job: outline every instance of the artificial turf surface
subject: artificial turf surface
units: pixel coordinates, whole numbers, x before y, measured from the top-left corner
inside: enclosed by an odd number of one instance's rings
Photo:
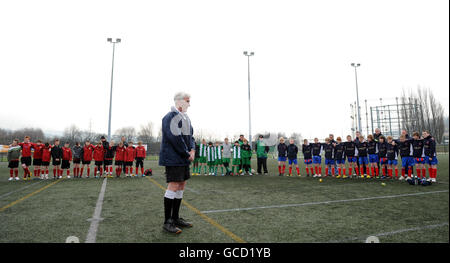
[[[381,186],[381,179],[348,179],[324,178],[322,183],[318,178],[305,177],[304,168],[301,164],[302,177],[279,177],[276,160],[268,159],[269,175],[239,176],[193,176],[188,180],[183,199],[188,203],[181,206],[181,216],[192,221],[195,227],[186,229],[180,235],[172,235],[162,231],[163,211],[163,190],[157,185],[166,186],[163,170],[155,161],[146,161],[145,166],[153,169],[153,177],[117,178],[108,178],[99,225],[95,242],[238,242],[364,242],[368,235],[377,235],[381,242],[417,242],[422,243],[449,242],[449,188],[448,155],[439,155],[438,183],[428,186],[413,186],[403,182],[386,180],[386,186]],[[0,242],[64,242],[68,236],[76,236],[83,243],[86,239],[102,184],[104,179],[62,179],[55,183],[54,179],[8,182],[7,163],[2,162],[0,168]],[[256,160],[252,160],[252,167],[256,169]]]

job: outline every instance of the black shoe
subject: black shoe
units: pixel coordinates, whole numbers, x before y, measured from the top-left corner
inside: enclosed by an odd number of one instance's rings
[[[180,218],[178,219],[174,219],[173,221],[175,226],[180,227],[191,227],[193,226],[192,223],[189,222],[183,219],[184,218]]]
[[[280,172],[279,176],[283,176]]]
[[[173,219],[168,219],[164,224],[162,228],[168,232],[178,234],[182,232],[182,230],[175,226]]]

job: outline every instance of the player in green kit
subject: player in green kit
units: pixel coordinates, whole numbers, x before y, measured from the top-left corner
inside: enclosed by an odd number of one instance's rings
[[[208,145],[206,152],[207,150],[207,159],[208,171],[209,171],[208,175],[216,175],[214,174],[215,160],[215,148],[212,143],[213,142],[209,142]]]
[[[246,170],[244,171],[246,172],[242,172],[241,175],[245,175],[245,173],[248,173],[249,175],[253,175],[251,172],[250,160],[252,153],[251,147],[249,144],[247,139],[244,139],[244,143],[241,147],[242,159],[241,164],[242,162],[242,169]]]
[[[208,147],[205,139],[202,139],[202,143],[199,146],[199,167],[197,173],[198,175],[202,175],[201,174],[202,167],[204,167],[204,174],[206,175],[207,168],[206,163],[207,165],[207,147]]]
[[[193,163],[193,168],[192,173],[193,177],[195,175],[200,175],[199,170],[199,158],[200,160],[199,149],[200,145],[196,143],[195,146],[195,155]]]
[[[223,152],[223,146],[218,142],[216,142],[215,145],[215,173],[217,176],[218,172],[218,169],[220,166],[221,170],[221,175],[224,176],[223,163],[223,155],[222,150]]]
[[[231,175],[238,175],[239,173],[239,168],[241,164],[241,149],[240,145],[238,141],[235,141],[233,148],[231,149],[232,153],[232,171]],[[235,174],[235,170],[236,168],[236,172]]]

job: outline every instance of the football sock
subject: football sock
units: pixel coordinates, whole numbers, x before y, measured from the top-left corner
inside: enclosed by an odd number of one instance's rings
[[[350,176],[352,173],[352,168],[348,168],[348,172]]]
[[[397,179],[398,177],[398,169],[399,168],[395,167],[395,175]]]
[[[300,173],[299,167],[296,167],[297,173],[298,176]]]
[[[340,166],[338,169],[338,174],[341,175],[342,173]]]
[[[335,175],[335,168],[333,166],[331,170],[332,171],[332,175]]]
[[[322,167],[320,166],[319,165],[318,169],[320,176],[322,173]]]
[[[289,167],[289,175],[293,174],[292,173],[292,167]]]
[[[14,172],[14,170],[12,169],[10,169],[10,176],[12,179]]]
[[[409,167],[408,172],[408,177],[411,177],[412,173],[412,167]]]
[[[281,165],[278,166],[279,174],[281,174],[281,169],[282,169]],[[431,169],[431,168],[430,167],[430,169]]]
[[[53,171],[53,176],[56,177],[56,168],[54,168]]]
[[[347,169],[343,168],[343,173],[344,177],[346,174],[346,170]]]
[[[15,177],[18,177],[18,170],[15,170]]]
[[[329,166],[326,166],[325,171],[325,175],[328,175],[329,168],[327,167]]]
[[[404,178],[405,174],[405,168],[402,168],[401,174]]]
[[[424,168],[422,168],[422,177],[425,178],[426,178],[426,169]]]
[[[419,178],[423,177],[421,175],[421,169],[417,169],[416,171],[417,173],[417,177]]]
[[[369,175],[369,167],[366,167],[366,174]]]
[[[310,174],[313,175],[314,174],[314,170],[313,167],[310,167]]]
[[[377,167],[375,167],[375,175],[378,176],[379,176],[379,168]],[[383,170],[384,172],[384,169]]]
[[[167,220],[171,218],[173,205],[174,204],[175,192],[167,189],[164,196],[164,204],[165,218],[165,222],[167,222]]]
[[[184,190],[179,190],[175,192],[175,195],[173,200],[172,213],[172,219],[179,219],[179,212],[183,195]]]
[[[316,166],[315,168],[314,166],[315,174],[318,174],[318,167]]]
[[[282,174],[286,173],[285,172],[285,169],[286,167],[283,163],[282,170]]]
[[[437,176],[437,168],[434,168],[433,171],[433,178],[436,178]]]
[[[359,174],[364,175],[364,169],[361,165],[360,172],[361,173]]]

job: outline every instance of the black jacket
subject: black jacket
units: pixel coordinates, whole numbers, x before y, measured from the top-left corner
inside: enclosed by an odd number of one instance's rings
[[[355,157],[356,155],[356,143],[354,141],[348,142],[344,142],[345,152],[345,156],[350,157]]]
[[[286,157],[287,155],[287,150],[288,148],[286,144],[284,143],[280,143],[280,145],[279,143],[277,147],[278,153],[278,157]]]
[[[312,148],[311,144],[305,145],[304,143],[302,146],[302,152],[305,160],[310,159],[312,159]]]
[[[334,154],[334,148],[333,144],[329,143],[330,144],[324,144],[323,147],[325,154],[325,159],[334,159],[333,152]]]
[[[374,141],[367,141],[367,151],[369,155],[372,154],[376,154],[377,152],[377,145],[376,141],[372,140]]]
[[[378,154],[379,158],[386,158],[387,156],[387,147],[388,145],[385,141],[384,143],[378,142]]]
[[[436,143],[433,137],[431,135],[425,138],[424,139],[424,152],[426,157],[432,157],[436,156]]]
[[[287,148],[287,153],[288,159],[297,159],[298,147],[294,144],[289,144]]]
[[[51,150],[51,155],[53,160],[56,159],[62,159],[63,153],[62,147],[58,145],[59,146],[53,146]]]
[[[358,157],[367,157],[367,142],[357,142],[356,145],[356,147],[358,151]]]
[[[345,147],[344,143],[338,143],[340,144],[336,144],[334,148],[334,156],[335,160],[340,160],[345,159]]]
[[[323,144],[321,143],[311,143],[312,151],[313,156],[320,156],[322,152],[323,146]]]

